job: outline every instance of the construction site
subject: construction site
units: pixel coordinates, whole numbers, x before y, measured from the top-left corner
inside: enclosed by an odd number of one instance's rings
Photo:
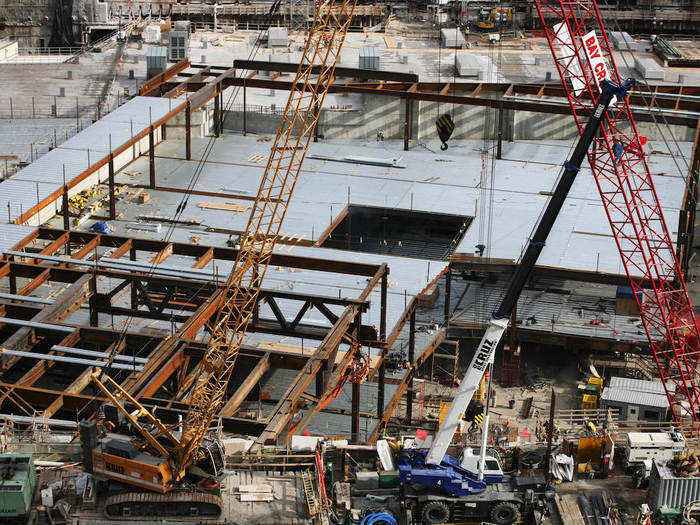
[[[695,236],[700,150],[700,12],[697,2],[563,0],[384,2],[349,0],[302,1],[0,0],[0,434],[0,522],[28,524],[186,523],[411,525],[453,523],[591,525],[691,525],[700,518],[700,284],[699,242]]]

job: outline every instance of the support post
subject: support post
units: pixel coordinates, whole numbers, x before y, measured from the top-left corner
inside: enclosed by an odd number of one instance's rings
[[[360,384],[353,381],[352,386],[351,425],[351,435],[352,443],[356,444],[360,444]],[[361,333],[362,321],[361,322],[362,316],[360,312],[358,312],[355,318],[355,340],[359,341]]]
[[[545,479],[547,486],[551,482],[550,461],[552,451],[552,447],[554,428],[554,423],[555,405],[556,399],[553,387],[551,393],[550,410],[547,434],[547,450],[545,458]]]
[[[404,151],[409,151],[410,128],[410,124],[411,108],[412,106],[410,97],[406,97],[405,102],[405,110],[404,133]]]
[[[449,322],[450,316],[451,287],[451,271],[449,266],[445,276],[446,277],[445,286],[445,291],[444,314],[444,320],[445,326]]]
[[[409,363],[409,367],[413,366],[415,358],[415,307],[411,313],[409,328],[409,351],[408,355]],[[412,422],[413,388],[413,376],[411,376],[406,393],[406,422],[409,426]]]
[[[385,268],[381,281],[380,319],[380,340],[386,344],[386,327],[387,305],[387,297],[388,281],[387,272]],[[379,371],[377,398],[377,417],[381,419],[384,413],[385,395],[385,379],[386,369],[384,360],[388,349],[384,348],[381,353],[382,360],[380,364]]]
[[[163,123],[161,127],[161,141],[162,141],[166,140],[167,134],[166,127],[166,123]]]
[[[214,135],[218,138],[220,135],[220,100],[219,93],[217,93],[214,98]]]
[[[90,279],[89,284],[90,295],[89,304],[89,318],[90,326],[97,327],[99,322],[99,317],[98,310],[95,303],[96,297],[97,287],[97,283],[96,274],[93,274]]]
[[[63,227],[63,229],[67,231],[70,229],[69,204],[68,193],[68,189],[67,185],[63,185],[62,202]]]
[[[515,352],[516,348],[517,340],[516,336],[517,316],[517,302],[513,308],[511,314],[509,333],[509,344],[512,351]]]
[[[17,284],[16,275],[10,269],[9,278],[9,288],[10,294],[16,295],[17,293]]]
[[[131,310],[138,310],[138,302],[137,287],[134,280],[132,280],[130,288],[131,294],[130,298],[131,302]],[[133,241],[130,248],[130,260],[135,262],[136,258],[136,250]]]
[[[191,104],[188,98],[186,105],[185,116],[185,133],[186,155],[186,160],[191,160]]]
[[[116,206],[114,172],[114,162],[113,155],[114,154],[110,153],[108,167],[108,179],[109,201],[109,220],[115,220],[116,216]]]
[[[154,130],[152,124],[149,133],[149,188],[154,189],[156,185],[155,176],[155,149]]]
[[[503,106],[503,102],[501,99],[500,105],[498,111],[498,125],[497,148],[497,159],[501,160],[502,156],[502,147],[503,129],[504,111]]]
[[[244,79],[243,84],[243,136],[246,136],[247,132],[247,95],[246,83]]]
[[[360,383],[352,383],[352,421],[351,438],[353,444],[360,444]]]

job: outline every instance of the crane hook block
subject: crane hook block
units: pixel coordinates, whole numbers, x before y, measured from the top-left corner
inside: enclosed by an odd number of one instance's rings
[[[436,127],[438,135],[442,143],[441,150],[445,151],[448,147],[447,142],[450,138],[454,130],[455,126],[450,114],[446,113],[439,117],[436,121]]]

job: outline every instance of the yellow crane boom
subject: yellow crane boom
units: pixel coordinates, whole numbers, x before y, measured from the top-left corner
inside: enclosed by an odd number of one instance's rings
[[[181,479],[207,432],[210,424],[224,401],[227,386],[248,326],[291,198],[327,92],[334,79],[333,74],[357,0],[324,0],[318,7],[269,157],[233,269],[226,283],[222,305],[216,314],[207,348],[199,367],[190,395],[188,412],[184,421],[181,438],[171,447],[167,447],[175,481]],[[161,437],[165,435],[172,442],[172,435],[164,425],[155,423],[157,419],[141,407],[140,412]],[[115,381],[108,382],[116,392],[112,397],[127,401],[130,397]],[[148,443],[153,443],[146,429],[138,426]],[[159,453],[163,453],[162,447],[155,446]],[[106,387],[100,383],[101,390],[107,391]]]

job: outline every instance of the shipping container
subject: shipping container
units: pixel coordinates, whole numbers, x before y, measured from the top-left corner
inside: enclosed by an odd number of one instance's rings
[[[673,472],[661,462],[654,461],[650,475],[647,502],[652,510],[658,510],[663,508],[674,509],[672,508],[681,509],[691,502],[700,499],[700,477],[690,477],[682,478],[674,476]]]

